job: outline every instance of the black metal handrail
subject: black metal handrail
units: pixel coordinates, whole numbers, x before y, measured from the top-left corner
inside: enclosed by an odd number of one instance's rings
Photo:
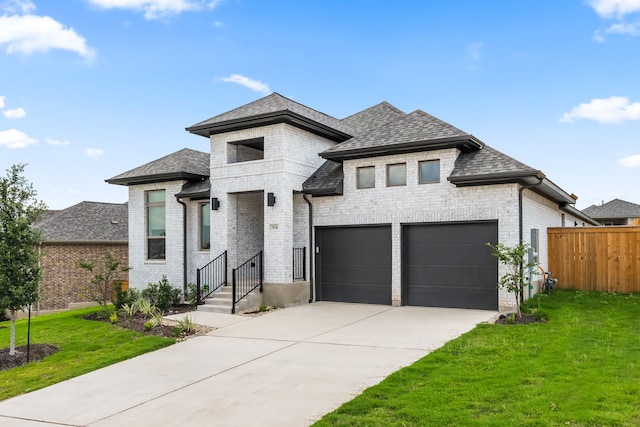
[[[259,287],[261,293],[263,290],[263,253],[261,250],[260,252],[237,268],[232,270],[232,314],[235,314],[235,308],[236,304],[254,290]]]
[[[224,251],[223,253],[201,268],[197,269],[197,281],[196,285],[197,293],[197,298],[198,304],[202,304],[206,298],[222,286],[227,285],[227,251]]]
[[[306,247],[293,247],[293,280],[306,280]]]

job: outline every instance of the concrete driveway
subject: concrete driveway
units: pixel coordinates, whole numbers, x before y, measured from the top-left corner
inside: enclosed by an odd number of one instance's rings
[[[255,318],[198,312],[191,314],[196,323],[209,325],[218,328],[210,333],[37,391],[0,402],[0,426],[37,427],[57,425],[72,426],[248,426],[302,426],[310,424],[400,368],[409,365],[450,340],[474,328],[476,324],[491,319],[497,312],[476,310],[387,306],[320,302],[280,310]]]

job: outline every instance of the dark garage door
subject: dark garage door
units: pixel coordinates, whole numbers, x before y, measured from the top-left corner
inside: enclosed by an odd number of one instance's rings
[[[473,223],[456,223],[407,225],[403,227],[403,284],[404,300],[406,305],[484,309],[497,310],[497,261],[491,254],[491,250],[485,243],[497,243],[498,226],[496,222],[477,222]]]
[[[317,229],[316,238],[316,245],[319,249],[317,256],[317,300],[377,304],[391,304],[391,228],[387,226],[367,226],[365,227],[341,227],[321,228]]]

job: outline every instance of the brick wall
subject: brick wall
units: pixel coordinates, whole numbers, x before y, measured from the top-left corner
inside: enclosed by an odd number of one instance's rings
[[[76,266],[78,261],[95,261],[100,262],[107,253],[111,253],[113,257],[120,261],[122,266],[128,266],[128,244],[70,244],[44,243],[42,247],[42,256],[41,265],[43,273],[43,280],[41,284],[41,291],[40,310],[54,310],[67,309],[70,303],[76,303],[91,302],[82,293],[83,285],[89,283],[93,277],[92,273]],[[128,272],[118,272],[113,279],[128,280]]]

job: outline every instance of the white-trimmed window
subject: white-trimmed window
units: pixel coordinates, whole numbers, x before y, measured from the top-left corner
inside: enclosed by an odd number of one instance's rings
[[[165,201],[166,195],[165,190],[146,191],[147,231],[147,259],[152,260],[165,260],[166,232],[166,216]]]
[[[358,189],[375,188],[375,166],[367,166],[365,167],[358,167],[356,170],[356,185]]]
[[[419,161],[419,184],[436,183],[440,182],[440,161],[438,160]]]
[[[210,215],[211,207],[210,202],[199,204],[199,250],[210,250]]]
[[[399,163],[397,164],[391,164],[387,165],[387,186],[402,186],[406,185],[406,163]]]

